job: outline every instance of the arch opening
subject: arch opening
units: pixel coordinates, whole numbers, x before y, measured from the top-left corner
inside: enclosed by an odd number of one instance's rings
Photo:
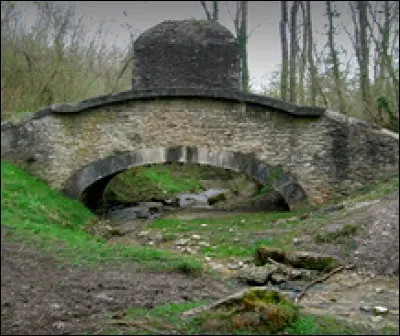
[[[91,210],[95,209],[99,204],[106,186],[116,175],[130,168],[169,163],[185,163],[205,165],[222,168],[249,176],[260,184],[270,181],[271,195],[275,202],[283,207],[287,206],[288,210],[307,204],[307,195],[297,181],[289,174],[283,171],[281,167],[273,167],[257,159],[254,155],[237,152],[218,152],[203,148],[180,146],[173,147],[163,147],[147,149],[141,149],[134,151],[126,152],[104,158],[89,164],[74,173],[68,181],[63,189],[66,194],[81,201]]]

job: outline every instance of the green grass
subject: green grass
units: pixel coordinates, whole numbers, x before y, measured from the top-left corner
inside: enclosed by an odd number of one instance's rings
[[[151,167],[143,167],[130,169],[116,176],[108,185],[105,191],[105,198],[108,200],[116,200],[126,202],[136,202],[154,199],[164,199],[180,193],[189,192],[197,192],[203,190],[201,182],[195,178],[174,173],[170,165],[156,165]]]
[[[199,274],[203,268],[201,263],[189,257],[184,257],[165,251],[149,247],[127,246],[120,244],[108,244],[103,238],[95,238],[85,231],[85,227],[92,225],[98,219],[92,213],[79,202],[65,197],[38,179],[11,164],[1,161],[1,178],[2,184],[1,193],[1,225],[10,228],[11,238],[33,244],[52,254],[62,261],[77,265],[82,264],[95,264],[109,262],[132,262],[137,263],[142,267],[163,270],[177,270],[190,274]]]
[[[364,201],[373,200],[397,190],[399,190],[399,175],[394,177],[390,178],[377,182],[368,184],[362,187],[358,192],[353,195],[348,196],[343,199],[345,200],[351,199],[353,201]]]
[[[294,323],[286,329],[286,332],[291,335],[369,335],[374,335],[375,331],[360,326],[352,325],[341,320],[339,320],[332,316],[326,315],[318,315],[302,314],[298,321]]]
[[[158,219],[149,225],[148,228],[160,231],[165,235],[172,237],[182,233],[184,237],[189,238],[193,234],[199,234],[204,241],[208,242],[210,246],[201,248],[199,252],[203,255],[213,256],[218,258],[235,257],[248,257],[254,255],[255,249],[262,244],[267,244],[271,246],[280,247],[288,245],[286,237],[278,235],[268,235],[267,239],[257,238],[253,233],[262,230],[272,229],[277,227],[276,220],[292,217],[296,214],[294,213],[285,212],[281,213],[278,212],[274,213],[256,213],[225,216],[222,218],[202,218],[186,220],[178,219]],[[295,226],[296,222],[291,222],[286,226]],[[200,226],[206,222],[207,226]],[[235,241],[236,237],[240,241]],[[279,224],[280,227],[284,224]]]

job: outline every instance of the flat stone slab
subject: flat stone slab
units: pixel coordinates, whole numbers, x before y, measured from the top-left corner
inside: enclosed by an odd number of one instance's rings
[[[280,263],[284,264],[289,265],[296,268],[303,268],[311,270],[326,271],[330,270],[341,265],[340,259],[334,256],[321,254],[312,252],[300,251],[287,252],[280,249],[262,246],[260,246],[256,252],[256,265],[264,265],[270,262],[269,258]]]

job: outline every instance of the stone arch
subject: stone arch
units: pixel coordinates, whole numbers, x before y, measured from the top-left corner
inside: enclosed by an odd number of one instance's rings
[[[276,171],[275,167],[269,165],[257,159],[251,154],[245,154],[238,152],[231,152],[213,151],[205,148],[201,148],[184,146],[176,146],[172,147],[162,147],[147,149],[140,149],[133,151],[125,152],[110,156],[91,163],[80,169],[73,174],[66,183],[63,189],[64,193],[71,197],[82,201],[86,191],[92,186],[96,184],[100,185],[100,189],[105,187],[112,178],[119,173],[133,167],[176,162],[206,165],[222,168],[245,174],[253,178],[260,183],[264,183],[266,179],[271,177],[272,173]],[[304,190],[294,178],[288,173],[279,170],[279,176],[274,176],[272,188],[281,195],[291,210],[296,207],[307,204],[307,196]]]

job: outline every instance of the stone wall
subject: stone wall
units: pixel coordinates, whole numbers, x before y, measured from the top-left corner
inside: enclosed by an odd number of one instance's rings
[[[367,183],[398,174],[398,135],[374,129],[362,122],[328,111],[321,117],[300,117],[255,104],[235,101],[200,98],[162,98],[146,100],[133,100],[91,109],[80,113],[39,113],[18,125],[2,124],[2,158],[14,162],[38,176],[56,188],[62,189],[66,188],[74,173],[96,161],[129,152],[145,149],[184,146],[200,148],[204,151],[249,154],[257,160],[272,166],[281,166],[287,175],[293,177],[305,192],[312,203],[320,203],[340,194],[349,192]]]

